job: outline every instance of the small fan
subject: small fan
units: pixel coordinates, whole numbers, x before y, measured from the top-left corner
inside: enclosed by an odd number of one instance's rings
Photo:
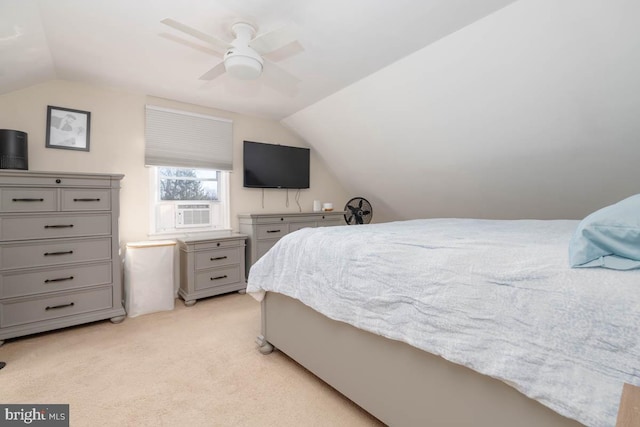
[[[355,224],[367,224],[371,222],[372,218],[372,208],[370,203],[365,199],[361,197],[355,197],[350,200],[346,203],[344,210],[346,213],[344,216],[346,223],[350,225]]]

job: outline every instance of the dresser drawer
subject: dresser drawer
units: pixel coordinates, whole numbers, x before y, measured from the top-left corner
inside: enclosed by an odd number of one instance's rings
[[[112,308],[112,286],[107,286],[98,288],[82,290],[26,299],[0,302],[0,327],[7,327],[47,320],[100,310]]]
[[[14,188],[0,188],[0,211],[5,212],[32,212],[57,211],[57,189]]]
[[[112,280],[112,268],[111,261],[99,264],[74,266],[32,270],[13,272],[5,272],[0,275],[0,298],[8,298],[28,295],[66,290],[96,285],[110,284]]]
[[[346,224],[344,220],[345,219],[337,219],[333,218],[331,219],[327,219],[321,222],[320,221],[317,223],[319,228],[320,227],[337,226],[342,226]]]
[[[277,242],[277,240],[263,240],[257,242],[256,255],[256,261],[260,258],[274,246]]]
[[[240,248],[236,247],[237,248],[220,249],[201,252],[197,252],[195,258],[195,269],[211,268],[234,264],[238,264],[240,260]]]
[[[289,224],[283,223],[285,224],[269,224],[259,225],[256,227],[257,231],[257,239],[272,239],[279,238],[285,235],[289,232]]]
[[[240,282],[240,265],[235,265],[227,267],[198,272],[196,273],[195,288],[197,290],[202,290],[210,288]]]
[[[297,223],[293,223],[289,224],[289,231],[292,232],[305,228],[309,228],[309,227],[313,228],[316,227],[316,222],[295,222]]]
[[[0,218],[0,239],[5,241],[10,240],[20,240],[73,237],[99,235],[111,235],[111,215],[106,213],[101,215],[58,215],[36,216],[13,216]]]
[[[61,198],[62,202],[62,211],[81,211],[104,210],[109,210],[111,206],[110,199],[110,189],[63,189]]]
[[[327,226],[346,225],[344,218],[344,214],[336,214],[330,215],[326,213],[317,218],[317,226]]]
[[[111,238],[102,238],[98,239],[49,241],[35,241],[29,244],[7,244],[0,246],[0,268],[6,269],[56,265],[79,262],[106,260],[111,259]]]
[[[268,224],[285,223],[289,221],[290,220],[289,216],[288,218],[282,217],[259,217],[255,220],[256,224]]]
[[[291,223],[299,222],[308,223],[319,221],[322,219],[322,215],[310,215],[306,216],[297,216],[288,218],[288,221]]]
[[[4,176],[0,177],[0,185],[10,186],[53,187],[65,186],[70,187],[111,187],[111,176],[118,180],[122,178],[122,175],[100,176],[87,176],[83,177],[77,176],[66,176],[63,174],[57,175],[56,172],[43,174],[18,171],[10,171],[12,173],[19,172],[13,176]]]

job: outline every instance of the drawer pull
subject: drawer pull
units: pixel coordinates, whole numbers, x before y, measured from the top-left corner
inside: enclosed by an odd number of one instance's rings
[[[73,201],[76,202],[98,202],[102,199],[98,198],[74,198]]]
[[[74,276],[70,276],[68,277],[52,279],[47,279],[43,282],[46,283],[59,282],[73,280],[74,278]]]
[[[278,233],[282,231],[278,229],[279,230],[267,230],[267,233]]]
[[[227,275],[222,275],[224,276],[211,277],[210,279],[211,281],[216,280],[224,279],[228,277]]]
[[[68,251],[52,252],[50,252],[44,253],[44,256],[48,256],[59,255],[73,254],[73,250]]]
[[[14,202],[42,202],[45,200],[42,198],[15,198],[11,200]]]
[[[227,256],[219,256],[221,257],[216,257],[210,258],[210,261],[214,261],[227,259]]]
[[[44,228],[47,229],[54,228],[52,229],[63,228],[72,228],[75,226],[72,224],[68,224],[70,225],[45,225]]]
[[[75,305],[72,301],[71,303],[54,306],[47,306],[45,309],[46,311],[55,309],[59,309],[68,307],[72,307]]]

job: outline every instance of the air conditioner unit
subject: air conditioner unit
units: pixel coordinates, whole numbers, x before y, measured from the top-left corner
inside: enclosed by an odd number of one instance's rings
[[[201,227],[211,225],[211,210],[209,204],[178,204],[176,207],[176,228],[180,228]]]

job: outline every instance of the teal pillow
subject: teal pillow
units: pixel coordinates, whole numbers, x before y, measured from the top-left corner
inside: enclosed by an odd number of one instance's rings
[[[640,193],[601,209],[591,214],[581,221],[571,239],[569,247],[569,259],[571,267],[602,267],[619,270],[628,270],[640,268]]]

